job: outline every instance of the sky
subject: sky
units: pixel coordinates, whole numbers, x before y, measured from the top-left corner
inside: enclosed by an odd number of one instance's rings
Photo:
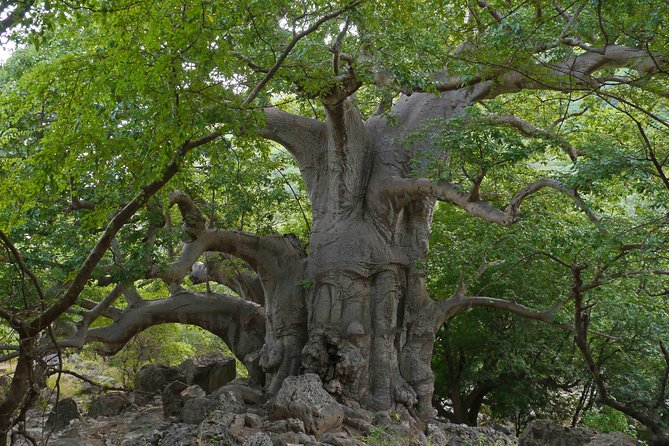
[[[12,52],[14,48],[13,44],[11,44],[4,39],[0,39],[0,65],[4,64],[4,62],[8,59]]]

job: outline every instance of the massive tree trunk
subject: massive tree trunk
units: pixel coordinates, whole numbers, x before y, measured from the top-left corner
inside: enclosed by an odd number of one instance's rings
[[[275,394],[286,377],[309,371],[320,375],[327,390],[347,401],[375,410],[386,410],[404,406],[421,418],[433,416],[432,397],[435,382],[430,366],[436,331],[446,318],[469,306],[497,307],[550,323],[557,307],[537,313],[519,304],[485,297],[465,297],[461,291],[437,304],[427,294],[424,266],[427,258],[432,213],[437,200],[449,201],[473,214],[502,225],[516,222],[523,199],[546,186],[570,194],[558,181],[541,180],[521,190],[503,211],[447,182],[432,183],[424,177],[423,166],[413,164],[418,150],[447,151],[434,145],[433,139],[412,137],[425,126],[435,126],[463,112],[464,108],[490,93],[490,84],[461,88],[438,96],[418,93],[401,97],[387,115],[373,116],[365,121],[354,105],[350,92],[322,100],[327,120],[322,122],[268,108],[262,136],[282,144],[293,156],[304,179],[312,206],[312,229],[307,250],[292,235],[264,237],[207,227],[205,219],[189,196],[176,190],[169,198],[181,211],[188,240],[177,260],[165,269],[154,267],[146,276],[164,280],[174,295],[161,301],[134,300],[125,310],[112,312],[112,326],[81,331],[71,344],[78,345],[83,339],[103,341],[115,352],[137,332],[157,323],[180,322],[198,325],[222,337],[241,361],[245,362],[258,382],[264,381],[268,394]],[[241,297],[188,293],[181,284],[188,273],[194,282],[211,280],[226,284]],[[248,272],[226,270],[215,252],[245,260]],[[88,323],[109,309],[113,295],[89,309]],[[207,252],[207,263],[196,263]]]
[[[349,98],[325,106],[327,119],[318,142],[305,152],[298,141],[291,142],[269,134],[292,149],[306,178],[313,209],[313,223],[305,279],[301,282],[306,292],[307,321],[303,338],[308,340],[302,351],[301,363],[304,370],[320,374],[327,389],[372,409],[390,409],[399,404],[412,408],[417,404],[421,415],[432,415],[433,378],[430,364],[435,333],[439,320],[432,301],[428,298],[422,266],[426,260],[431,219],[435,199],[426,194],[414,196],[409,191],[391,186],[411,177],[409,165],[415,146],[407,149],[402,140],[426,118],[420,114],[430,103],[428,95],[417,95],[412,98],[406,98],[396,107],[392,118],[373,117],[365,122]],[[451,93],[453,102],[444,107],[449,98],[440,98],[438,117],[449,118],[470,101],[468,92]]]

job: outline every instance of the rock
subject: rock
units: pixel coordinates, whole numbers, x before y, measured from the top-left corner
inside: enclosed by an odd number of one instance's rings
[[[130,400],[125,396],[121,394],[106,394],[108,395],[103,395],[93,400],[90,405],[87,415],[90,417],[95,418],[101,416],[115,416],[124,412],[131,404]]]
[[[198,440],[197,444],[202,446],[215,445],[237,446],[241,444],[241,439],[226,426],[225,423],[221,422],[214,417],[207,417],[199,427],[197,436]]]
[[[220,425],[230,430],[233,434],[238,436],[242,434],[245,426],[245,416],[243,415],[220,411],[221,410],[212,410],[207,415],[201,426],[207,424],[212,426],[215,425]]]
[[[273,442],[269,435],[263,432],[257,432],[245,440],[242,446],[273,446]]]
[[[337,401],[323,389],[319,376],[315,374],[307,374],[299,376],[294,376],[286,378],[275,398],[274,405],[274,415],[279,418],[297,418],[303,421],[306,431],[318,436],[330,430],[334,430],[341,426],[344,418],[344,411]]]
[[[132,391],[128,396],[129,401],[133,404],[140,406],[143,406],[152,403],[155,397],[155,394],[142,392],[143,391]]]
[[[197,428],[189,424],[179,423],[170,425],[167,429],[162,432],[161,438],[158,443],[159,446],[196,446],[196,434]]]
[[[598,433],[594,429],[574,428],[568,428],[548,420],[533,420],[525,429],[521,435],[519,441],[519,446],[584,446],[590,442]]]
[[[448,442],[448,438],[446,436],[444,432],[438,425],[432,423],[428,423],[426,431],[426,435],[430,444],[436,446],[447,446]]]
[[[245,426],[252,428],[254,428],[260,426],[263,422],[263,418],[258,415],[251,413],[247,413],[243,416],[245,416]]]
[[[76,439],[70,438],[59,438],[57,439],[51,439],[49,442],[49,446],[89,446],[89,445],[80,441]]]
[[[518,444],[516,437],[498,431],[490,427],[472,427],[465,425],[446,423],[434,423],[432,428],[428,428],[428,435],[432,434],[436,438],[440,441],[446,440],[445,446],[466,446],[471,444],[483,446],[514,446]],[[443,437],[436,433],[436,428],[442,429]]]
[[[222,386],[213,393],[216,394],[220,394],[221,392],[230,391],[240,395],[244,403],[254,405],[262,404],[266,402],[266,399],[261,390],[255,388],[246,383],[235,381]]]
[[[205,397],[196,397],[184,401],[181,417],[184,422],[190,424],[199,424],[204,420],[206,415],[215,404],[215,402]]]
[[[321,437],[321,441],[327,445],[338,446],[367,446],[363,442],[346,436],[341,434],[337,435],[330,433],[326,433]],[[387,444],[383,442],[379,444]]]
[[[613,432],[609,433],[599,433],[589,442],[584,446],[637,446],[639,443],[631,437],[620,432]]]
[[[163,404],[163,414],[165,418],[181,416],[181,411],[183,408],[184,404],[180,394],[189,386],[187,384],[180,381],[173,381],[166,386],[161,395],[161,399]]]
[[[181,364],[178,369],[181,374],[185,377],[185,381],[189,384],[196,384],[203,388],[208,395],[236,378],[236,359],[219,355],[206,355],[188,359]]]
[[[164,422],[161,408],[157,407],[151,407],[143,410],[136,415],[126,427],[126,431],[121,442],[121,446],[137,446],[156,445],[162,436],[161,430],[165,429],[170,425]]]
[[[305,432],[305,428],[304,424],[301,420],[294,418],[287,418],[289,419],[275,421],[271,422],[272,421],[265,422],[262,426],[262,430],[267,432],[280,433],[293,432],[297,433],[301,432]]]
[[[160,394],[165,387],[170,383],[174,381],[186,381],[182,374],[175,368],[161,365],[155,365],[151,364],[142,367],[138,373],[135,382],[135,390],[142,392],[154,394]]]
[[[69,425],[70,421],[81,417],[76,402],[71,398],[66,398],[58,401],[53,409],[49,414],[46,424],[47,427],[53,427],[55,431],[58,431]]]
[[[180,416],[183,408],[183,401],[180,394],[189,386],[181,381],[174,381],[167,385],[162,392],[161,396],[163,408],[164,417]]]
[[[191,399],[198,398],[205,398],[206,394],[200,386],[196,385],[191,385],[193,386],[189,386],[180,392],[180,397],[184,402]]]
[[[240,414],[247,412],[247,408],[242,397],[236,392],[222,390],[220,389],[209,396],[211,400],[216,402],[217,407],[222,411]]]

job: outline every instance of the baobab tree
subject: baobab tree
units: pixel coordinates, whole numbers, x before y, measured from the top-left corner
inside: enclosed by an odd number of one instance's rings
[[[33,206],[11,184],[40,181],[52,208],[60,206],[61,214],[48,220],[56,224],[88,223],[87,234],[79,243],[90,243],[98,228],[104,230],[81,263],[64,262],[69,274],[41,279],[22,258],[20,238],[30,237],[7,205],[2,208],[8,257],[31,282],[24,312],[15,304],[1,315],[20,337],[19,362],[10,397],[0,409],[4,430],[30,383],[35,349],[62,349],[99,341],[107,354],[118,352],[135,334],[155,324],[177,322],[198,325],[221,337],[269,394],[276,393],[285,377],[305,372],[318,373],[329,392],[377,411],[403,406],[424,417],[432,416],[432,348],[438,328],[458,311],[475,306],[496,308],[569,329],[555,318],[569,299],[558,299],[545,310],[494,297],[469,295],[461,286],[447,300],[435,301],[427,294],[425,270],[432,213],[441,201],[494,224],[509,226],[521,220],[521,205],[544,189],[561,196],[594,225],[603,224],[576,186],[557,176],[519,177],[512,193],[488,194],[486,184],[495,173],[495,162],[448,174],[453,156],[442,135],[474,108],[481,124],[509,129],[574,162],[588,154],[559,132],[560,124],[586,113],[574,107],[573,95],[591,95],[637,119],[642,133],[647,119],[664,122],[654,109],[666,101],[666,49],[660,42],[667,2],[647,2],[657,17],[646,25],[624,7],[601,2],[452,2],[448,3],[306,2],[291,4],[244,2],[224,7],[213,2],[86,4],[84,9],[69,10],[67,6],[37,9],[35,15],[54,30],[42,43],[52,56],[41,57],[29,46],[5,74],[5,153],[18,167],[3,187],[23,208]],[[303,181],[311,208],[309,240],[290,235],[262,235],[224,227],[206,210],[214,205],[188,177],[190,168],[236,146],[277,143],[291,155]],[[548,129],[505,111],[499,99],[529,92],[572,104],[552,117],[555,125]],[[57,339],[50,326],[75,306],[80,309],[75,332]],[[136,286],[139,280],[163,281],[170,293],[165,299],[145,300]],[[174,206],[181,215],[183,242],[177,246],[159,235],[171,231]],[[190,283],[219,282],[235,293],[193,291]],[[650,147],[648,164],[665,183],[664,162]],[[86,298],[86,290],[99,285],[110,291],[101,301]],[[515,155],[504,159],[505,166],[528,157]],[[110,319],[109,325],[91,327],[101,316]]]

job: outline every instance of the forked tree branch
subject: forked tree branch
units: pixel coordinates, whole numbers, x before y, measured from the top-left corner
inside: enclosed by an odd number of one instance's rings
[[[111,355],[117,352],[136,335],[149,327],[165,323],[179,323],[199,326],[222,339],[239,360],[243,361],[252,374],[262,373],[256,365],[259,352],[264,342],[265,316],[263,308],[253,303],[228,295],[216,293],[208,293],[204,294],[184,292],[164,299],[145,300],[136,305],[127,308],[121,318],[109,325],[89,329],[86,338],[86,342],[102,342],[100,353]],[[62,347],[79,346],[70,340],[58,343]]]
[[[514,115],[506,114],[487,113],[483,116],[488,122],[494,125],[499,125],[511,127],[516,129],[524,135],[553,142],[566,152],[573,162],[581,154],[569,141],[550,131],[538,128],[529,122]]]
[[[29,323],[27,328],[29,336],[35,336],[42,330],[47,327],[75,303],[102,257],[111,245],[116,235],[137,211],[171,179],[178,172],[184,156],[193,149],[208,143],[220,137],[216,131],[197,140],[190,140],[183,143],[178,150],[172,162],[166,166],[159,178],[143,187],[111,220],[77,272],[67,289],[57,302],[53,304]]]
[[[555,316],[570,298],[559,300],[548,309],[541,311],[536,310],[521,304],[503,299],[479,296],[465,296],[461,289],[448,299],[436,303],[439,314],[437,321],[437,327],[442,325],[445,321],[449,319],[459,312],[471,308],[490,308],[509,312],[527,319],[539,321],[550,325],[569,330],[575,329],[572,325],[560,323],[555,320]]]
[[[331,20],[352,9],[363,1],[361,0],[355,0],[342,8],[325,15],[315,22],[309,27],[301,32],[294,35],[277,59],[275,63],[265,75],[261,81],[256,85],[243,102],[242,105],[247,106],[253,101],[264,87],[278,71],[286,59],[300,40],[319,29],[321,25]]]
[[[512,198],[504,210],[500,210],[484,200],[470,201],[471,194],[461,192],[455,184],[447,181],[440,181],[436,183],[424,178],[415,179],[395,178],[387,184],[384,192],[395,198],[401,205],[422,197],[432,197],[438,200],[452,203],[472,215],[494,223],[507,226],[516,223],[520,218],[520,209],[523,202],[531,195],[545,188],[552,188],[571,198],[574,202],[588,217],[594,224],[600,224],[599,219],[578,194],[576,190],[568,188],[558,180],[550,179],[540,179],[520,190]]]

